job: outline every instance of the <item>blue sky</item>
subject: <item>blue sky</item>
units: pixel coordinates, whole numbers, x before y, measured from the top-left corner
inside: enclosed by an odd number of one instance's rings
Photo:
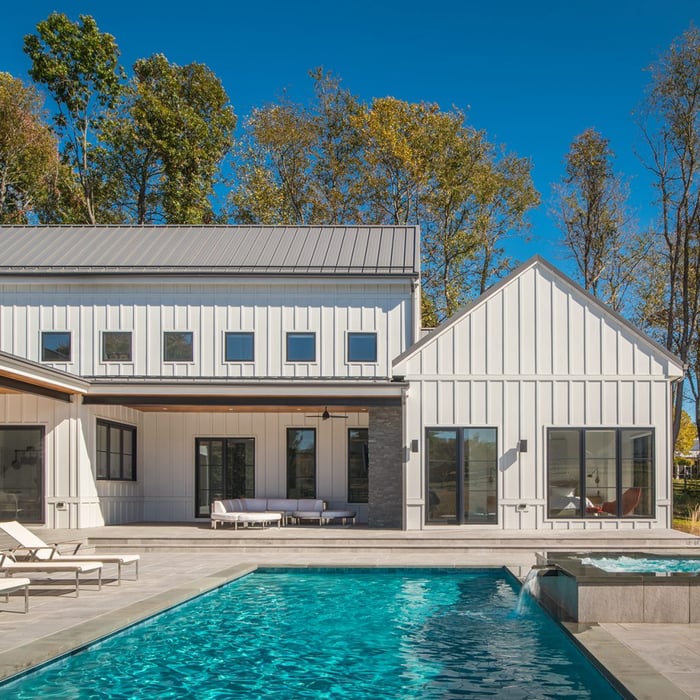
[[[29,64],[22,50],[22,38],[53,10],[64,12],[75,21],[80,13],[94,15],[100,29],[115,35],[127,68],[138,58],[161,52],[176,63],[205,62],[222,80],[239,117],[286,92],[295,101],[307,100],[311,88],[308,71],[320,65],[341,77],[346,87],[364,100],[390,95],[403,100],[437,102],[444,110],[455,106],[468,112],[470,124],[487,132],[491,141],[532,160],[534,181],[544,200],[539,210],[531,215],[532,241],[512,243],[511,252],[521,259],[538,251],[556,263],[561,257],[552,244],[559,236],[547,212],[552,183],[561,178],[563,158],[574,136],[593,126],[609,139],[617,155],[616,168],[631,180],[632,201],[641,226],[651,225],[653,192],[637,153],[644,150],[632,113],[643,99],[648,82],[647,67],[692,23],[700,25],[700,0],[530,0],[455,1],[367,0],[326,2],[269,0],[255,3],[164,0],[74,1],[28,0],[5,7],[0,25],[0,69],[26,79]]]

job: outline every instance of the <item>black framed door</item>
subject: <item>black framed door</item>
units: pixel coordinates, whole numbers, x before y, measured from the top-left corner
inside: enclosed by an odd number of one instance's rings
[[[44,446],[45,428],[41,426],[12,426],[6,425],[0,427],[0,520],[15,520],[26,523],[44,523]]]
[[[495,428],[430,428],[426,430],[427,466],[426,523],[443,524],[497,523],[497,432]]]
[[[196,438],[196,517],[209,517],[211,501],[226,498],[255,497],[255,438]]]

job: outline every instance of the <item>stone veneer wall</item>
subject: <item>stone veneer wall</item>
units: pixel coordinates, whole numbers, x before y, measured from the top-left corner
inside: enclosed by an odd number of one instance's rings
[[[403,470],[402,407],[370,408],[368,442],[369,470],[368,526],[378,528],[403,528]]]

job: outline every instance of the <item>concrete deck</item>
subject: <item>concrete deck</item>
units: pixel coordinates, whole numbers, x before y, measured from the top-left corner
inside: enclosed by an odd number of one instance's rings
[[[37,534],[48,542],[79,538],[88,540],[86,550],[141,552],[140,581],[131,581],[132,572],[128,567],[120,587],[114,581],[115,567],[105,566],[104,575],[107,582],[100,591],[87,580],[76,599],[69,577],[55,575],[39,584],[41,574],[30,590],[30,614],[23,615],[23,600],[11,595],[9,605],[0,601],[0,679],[88,643],[254,569],[256,565],[469,566],[506,566],[522,577],[535,562],[535,552],[557,549],[577,550],[614,549],[619,550],[692,553],[700,555],[700,539],[674,531],[645,532],[615,531],[602,533],[560,532],[553,533],[525,532],[510,533],[490,528],[470,529],[449,528],[413,533],[333,526],[254,529],[213,531],[205,524],[142,524],[75,531],[36,529]],[[692,698],[700,700],[700,625],[646,624],[604,624],[594,625],[566,625],[573,636],[628,689],[629,697],[671,700]]]

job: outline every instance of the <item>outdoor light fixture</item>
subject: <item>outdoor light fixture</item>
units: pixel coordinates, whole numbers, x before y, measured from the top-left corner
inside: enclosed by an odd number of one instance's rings
[[[526,453],[528,450],[528,443],[527,439],[520,439],[518,443],[518,451],[522,453]]]

